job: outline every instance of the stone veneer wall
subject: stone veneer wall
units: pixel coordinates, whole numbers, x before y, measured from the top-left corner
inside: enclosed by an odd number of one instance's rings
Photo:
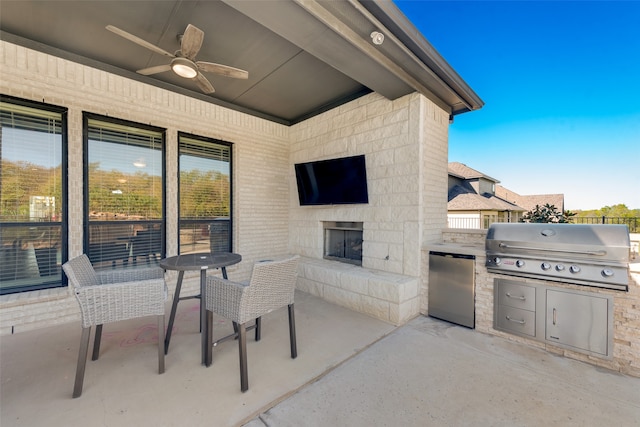
[[[447,138],[448,114],[420,95],[409,95],[391,102],[376,94],[371,94],[293,126],[291,132],[291,164],[362,154],[366,157],[369,203],[358,205],[320,206],[299,206],[294,171],[290,167],[290,219],[289,226],[291,251],[312,258],[322,259],[323,241],[322,221],[352,221],[363,222],[363,267],[416,277],[420,275],[420,249],[425,240],[435,241],[440,238],[440,231],[446,223]],[[434,222],[425,221],[425,213],[438,212],[440,218]]]
[[[485,265],[486,257],[476,255],[475,273],[476,285],[476,331],[500,336],[510,340],[541,348],[547,351],[633,376],[640,377],[640,265],[635,263],[630,270],[629,292],[622,292],[599,288],[572,285],[546,281],[527,279],[490,273],[486,269]],[[498,277],[506,278],[517,281],[531,281],[555,287],[609,295],[614,296],[614,334],[613,359],[605,359],[587,355],[562,348],[549,343],[535,341],[499,331],[493,330],[493,280]],[[484,248],[484,240],[486,236],[486,230],[461,230],[451,229],[443,232],[443,243],[474,244]],[[426,314],[425,307],[422,312]]]
[[[448,114],[422,96],[415,93],[391,102],[377,94],[371,94],[293,126],[291,132],[291,164],[364,154],[366,159],[369,204],[329,206],[299,206],[295,177],[292,166],[290,178],[290,251],[312,260],[323,261],[323,221],[350,221],[363,222],[363,268],[347,268],[336,262],[304,262],[297,287],[328,300],[397,324],[401,323],[418,314],[420,302],[418,280],[421,276],[421,247],[426,243],[440,240],[440,231],[446,224]],[[360,283],[363,276],[370,276],[366,286]]]
[[[345,263],[320,259],[301,257],[299,267],[297,288],[322,298],[330,302],[390,323],[397,325],[403,324],[418,314],[419,294],[419,278],[369,269]]]
[[[229,269],[230,278],[245,278],[254,260],[287,253],[288,248],[289,182],[289,128],[278,124],[75,63],[9,43],[0,40],[0,93],[68,108],[69,198],[69,257],[82,253],[82,211],[82,111],[158,126],[166,129],[167,181],[167,235],[176,237],[167,239],[167,255],[177,254],[177,131],[181,131],[232,142],[234,161],[234,250],[243,255],[243,262]],[[0,335],[72,321],[79,319],[78,305],[68,287],[48,290],[7,295],[0,297]],[[185,281],[184,294],[197,293],[197,272]],[[175,285],[176,274],[168,272],[167,283],[171,290]]]

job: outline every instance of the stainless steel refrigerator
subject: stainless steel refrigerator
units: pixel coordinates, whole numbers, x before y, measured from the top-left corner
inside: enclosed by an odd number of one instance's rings
[[[475,282],[474,278],[475,268],[475,255],[457,254],[431,251],[429,255],[428,309],[428,315],[437,318],[471,328],[475,328]]]

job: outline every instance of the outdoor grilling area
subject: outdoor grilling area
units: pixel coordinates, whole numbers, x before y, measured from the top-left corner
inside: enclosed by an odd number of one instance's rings
[[[629,234],[625,226],[584,226],[569,224],[494,224],[487,230],[447,230],[443,232],[443,243],[428,246],[430,250],[475,255],[475,330],[543,349],[548,352],[638,377],[640,373],[638,362],[640,335],[638,327],[638,302],[640,298],[640,265],[635,258],[630,260]],[[428,305],[427,297],[423,288],[423,307]]]

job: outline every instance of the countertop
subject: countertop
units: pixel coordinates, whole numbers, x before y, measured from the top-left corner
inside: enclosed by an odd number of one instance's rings
[[[433,243],[425,245],[425,249],[429,251],[434,251],[448,253],[461,254],[465,254],[479,256],[484,256],[486,253],[484,244],[475,244],[453,243]]]

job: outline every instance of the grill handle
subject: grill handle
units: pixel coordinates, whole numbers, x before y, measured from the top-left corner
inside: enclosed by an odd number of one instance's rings
[[[544,248],[540,247],[526,246],[511,245],[504,243],[500,243],[499,246],[500,248],[513,249],[530,250],[534,250],[548,252],[566,253],[575,254],[588,255],[601,256],[605,256],[607,252],[603,250],[595,251],[578,251],[574,250],[554,249]]]

